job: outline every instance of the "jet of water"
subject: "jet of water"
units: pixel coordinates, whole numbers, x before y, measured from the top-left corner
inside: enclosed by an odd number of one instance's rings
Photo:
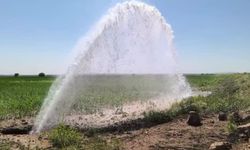
[[[74,62],[69,68],[66,74],[58,78],[53,84],[36,119],[33,130],[33,132],[39,132],[49,128],[64,120],[71,110],[72,109],[72,105],[76,103],[77,96],[93,84],[89,79],[78,79],[82,76],[87,75],[105,74],[107,75],[122,74],[135,74],[139,75],[148,74],[167,74],[166,81],[166,99],[157,101],[161,106],[168,103],[169,104],[173,103],[176,99],[181,99],[185,97],[190,96],[191,92],[189,85],[185,80],[184,76],[178,72],[178,67],[176,61],[175,50],[173,46],[173,32],[169,24],[167,24],[164,18],[156,8],[142,2],[132,1],[119,3],[115,7],[111,8],[108,12],[97,24],[92,32],[86,36],[77,44],[76,48],[79,52]],[[82,92],[78,92],[80,88]]]

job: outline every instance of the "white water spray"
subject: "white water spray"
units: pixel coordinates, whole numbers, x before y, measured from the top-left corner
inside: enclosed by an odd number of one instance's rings
[[[96,91],[91,88],[98,78],[100,74],[105,74],[110,82],[115,82],[122,86],[127,82],[120,81],[119,77],[115,77],[116,80],[107,76],[112,75],[132,74],[141,75],[166,75],[160,84],[164,84],[164,94],[148,98],[147,102],[154,103],[154,109],[161,107],[162,109],[166,108],[175,101],[191,95],[191,91],[182,74],[178,73],[175,57],[175,50],[173,47],[173,34],[170,26],[161,15],[157,9],[142,2],[131,1],[118,4],[108,12],[95,27],[92,33],[79,42],[77,46],[79,53],[74,63],[69,67],[68,71],[65,75],[60,77],[54,82],[44,103],[37,117],[34,125],[33,132],[39,132],[53,126],[62,121],[67,122],[68,118],[73,114],[77,114],[86,117],[91,114],[81,114],[72,110],[72,106],[77,104],[80,95],[84,93],[88,95],[88,91]],[[146,101],[141,103],[139,107],[133,107],[139,105],[137,102],[121,104],[128,111],[125,113],[132,113],[145,111],[148,109]],[[110,123],[110,116],[115,112],[109,107],[100,109],[104,112],[96,120],[93,116],[97,117],[99,115],[92,115],[91,121],[97,122],[104,116],[108,116],[105,121]],[[83,105],[87,105],[88,101],[84,101]],[[144,80],[143,85],[148,84]]]

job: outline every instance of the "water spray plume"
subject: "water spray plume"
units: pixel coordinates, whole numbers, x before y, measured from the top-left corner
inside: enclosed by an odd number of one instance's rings
[[[175,102],[191,95],[191,90],[189,85],[182,74],[178,72],[178,66],[176,62],[175,50],[173,46],[173,32],[169,24],[167,24],[164,18],[156,8],[145,3],[134,1],[130,1],[118,4],[109,10],[107,14],[99,21],[91,33],[81,40],[76,47],[79,52],[74,62],[69,68],[66,74],[58,78],[53,84],[36,119],[33,130],[36,133],[48,129],[61,122],[72,124],[72,119],[79,118],[78,126],[83,126],[104,125],[112,123],[112,117],[117,114],[118,107],[127,114],[125,118],[128,119],[133,117],[137,117],[143,112],[149,110],[149,106],[152,110],[165,109]],[[112,98],[112,94],[119,93],[118,88],[133,89],[132,92],[145,90],[148,87],[144,94],[150,93],[155,96],[130,98],[134,101],[119,102],[114,106],[107,105]],[[83,101],[80,100],[86,98],[89,92],[103,93],[97,90],[101,87],[108,92],[106,93],[111,93],[111,98],[106,102],[96,100],[95,98]],[[154,86],[156,81],[160,84],[160,94],[154,94],[154,90],[149,89]],[[115,88],[118,92],[109,91],[110,86],[114,84],[119,87]],[[113,122],[122,120],[122,117],[118,117]],[[126,82],[122,76],[127,76]],[[156,75],[159,81],[154,80]],[[141,80],[138,83],[134,80]],[[121,92],[121,97],[125,95]],[[128,88],[128,82],[130,83]]]

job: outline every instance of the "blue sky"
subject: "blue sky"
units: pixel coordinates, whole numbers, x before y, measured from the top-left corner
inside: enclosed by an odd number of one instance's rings
[[[59,74],[64,73],[68,65],[71,60],[72,50],[78,39],[82,37],[107,11],[111,7],[121,0],[76,0],[72,1],[64,0],[36,0],[38,1],[28,0],[23,1],[17,0],[0,0],[0,74],[11,74],[18,72],[21,74],[36,74],[40,72],[44,72],[50,74]],[[145,0],[145,2],[156,6],[162,14],[171,25],[175,35],[175,46],[178,52],[180,66],[182,71],[187,73],[236,72],[250,72],[250,0],[194,0]]]

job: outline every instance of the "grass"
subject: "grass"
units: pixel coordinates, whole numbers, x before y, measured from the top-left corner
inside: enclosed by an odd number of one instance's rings
[[[63,148],[70,147],[80,148],[81,146],[82,137],[81,134],[76,131],[76,130],[62,124],[60,124],[49,133],[49,139],[55,147],[59,148]]]
[[[54,147],[54,148],[68,150],[75,150],[79,149],[90,150],[119,150],[121,146],[120,141],[117,139],[112,139],[108,141],[101,138],[102,137],[95,136],[86,138],[83,134],[74,129],[69,127],[62,124],[60,124],[49,132],[48,133],[49,140],[50,140]]]
[[[166,76],[160,75],[93,75],[95,76],[76,77],[74,84],[75,85],[71,88],[73,94],[73,90],[76,96],[74,98],[78,102],[73,105],[74,110],[86,113],[90,113],[97,112],[100,108],[109,106],[107,107],[119,106],[125,102],[138,101],[136,100],[144,101],[162,94],[166,91],[168,91],[167,83],[171,82]],[[82,83],[84,83],[85,87],[86,88],[82,88]]]
[[[88,77],[87,88],[85,89],[78,90],[79,94],[75,97],[79,101],[73,105],[73,109],[91,113],[99,110],[97,108],[108,106],[118,106],[125,101],[142,100],[151,98],[167,90],[165,84],[161,83],[171,82],[161,75],[154,76],[152,75],[134,75],[125,77],[121,75],[109,76],[101,75],[103,76],[98,76]],[[191,85],[194,88],[205,91],[211,91],[214,93],[207,97],[192,97],[177,104],[173,105],[172,109],[176,109],[172,112],[179,114],[184,114],[191,110],[195,110],[205,112],[216,112],[223,111],[227,112],[241,109],[245,109],[250,106],[250,75],[245,73],[246,74],[212,74],[190,75],[186,75],[188,81]],[[13,117],[20,118],[27,116],[34,116],[39,110],[42,104],[43,100],[47,94],[50,86],[55,79],[55,77],[49,76],[45,77],[29,76],[10,77],[6,76],[0,76],[0,119],[4,119]],[[86,79],[78,78],[75,87],[80,86],[81,81]]]
[[[0,79],[0,119],[4,119],[13,117],[20,118],[26,116],[32,116],[37,113],[42,103],[44,98],[47,94],[48,90],[52,83],[54,79],[54,77],[43,77],[43,78],[31,76],[17,77],[13,77],[1,76]]]
[[[146,121],[153,122],[166,122],[170,121],[174,118],[181,115],[188,114],[189,111],[195,111],[199,112],[203,114],[209,114],[218,113],[221,111],[228,113],[250,109],[250,74],[243,73],[245,74],[221,74],[219,75],[215,74],[193,75],[187,75],[187,78],[192,87],[197,89],[206,91],[208,90],[212,91],[212,94],[206,97],[199,96],[195,97],[191,97],[184,100],[178,103],[173,104],[171,108],[165,111],[159,112],[150,112],[145,114]],[[233,122],[230,122],[228,126],[229,130],[233,130]]]
[[[195,87],[199,89],[199,90],[203,90],[204,91],[208,90],[208,91],[213,89],[216,85],[217,86],[219,81],[225,77],[225,75],[211,74],[189,74],[185,76],[187,77],[187,79],[191,85],[191,87]]]
[[[97,136],[94,137],[90,138],[88,138],[88,139],[84,141],[83,149],[88,150],[120,150],[122,145],[121,146],[121,142],[117,139],[112,139],[108,141],[101,138]]]
[[[91,113],[97,112],[100,108],[105,107],[109,107],[118,106],[125,102],[127,102],[139,100],[143,101],[157,96],[160,94],[165,94],[165,91],[169,90],[166,84],[172,81],[167,78],[163,75],[102,75],[96,75],[94,76],[86,76],[76,77],[74,81],[73,87],[69,88],[69,93],[75,93],[71,95],[73,95],[77,103],[73,103],[72,109],[78,112]],[[55,77],[49,77],[51,76],[43,77],[28,76],[10,77],[2,76],[0,79],[0,119],[13,118],[11,117],[20,118],[27,116],[34,116],[39,110],[41,106],[43,101],[47,94],[50,86],[55,79]],[[82,85],[84,83],[85,87],[84,89]]]
[[[249,108],[250,106],[250,74],[224,74],[222,75],[213,75],[218,79],[213,79],[213,85],[208,84],[207,86],[203,86],[203,88],[207,90],[210,89],[213,93],[207,97],[192,97],[186,101],[182,101],[182,103],[191,103],[195,105],[201,105],[202,103],[203,109],[199,106],[197,107],[203,111],[212,113],[213,112],[218,113],[216,112],[222,111],[227,112],[231,112],[239,110],[243,110]],[[211,83],[211,79],[209,79],[210,81]]]

